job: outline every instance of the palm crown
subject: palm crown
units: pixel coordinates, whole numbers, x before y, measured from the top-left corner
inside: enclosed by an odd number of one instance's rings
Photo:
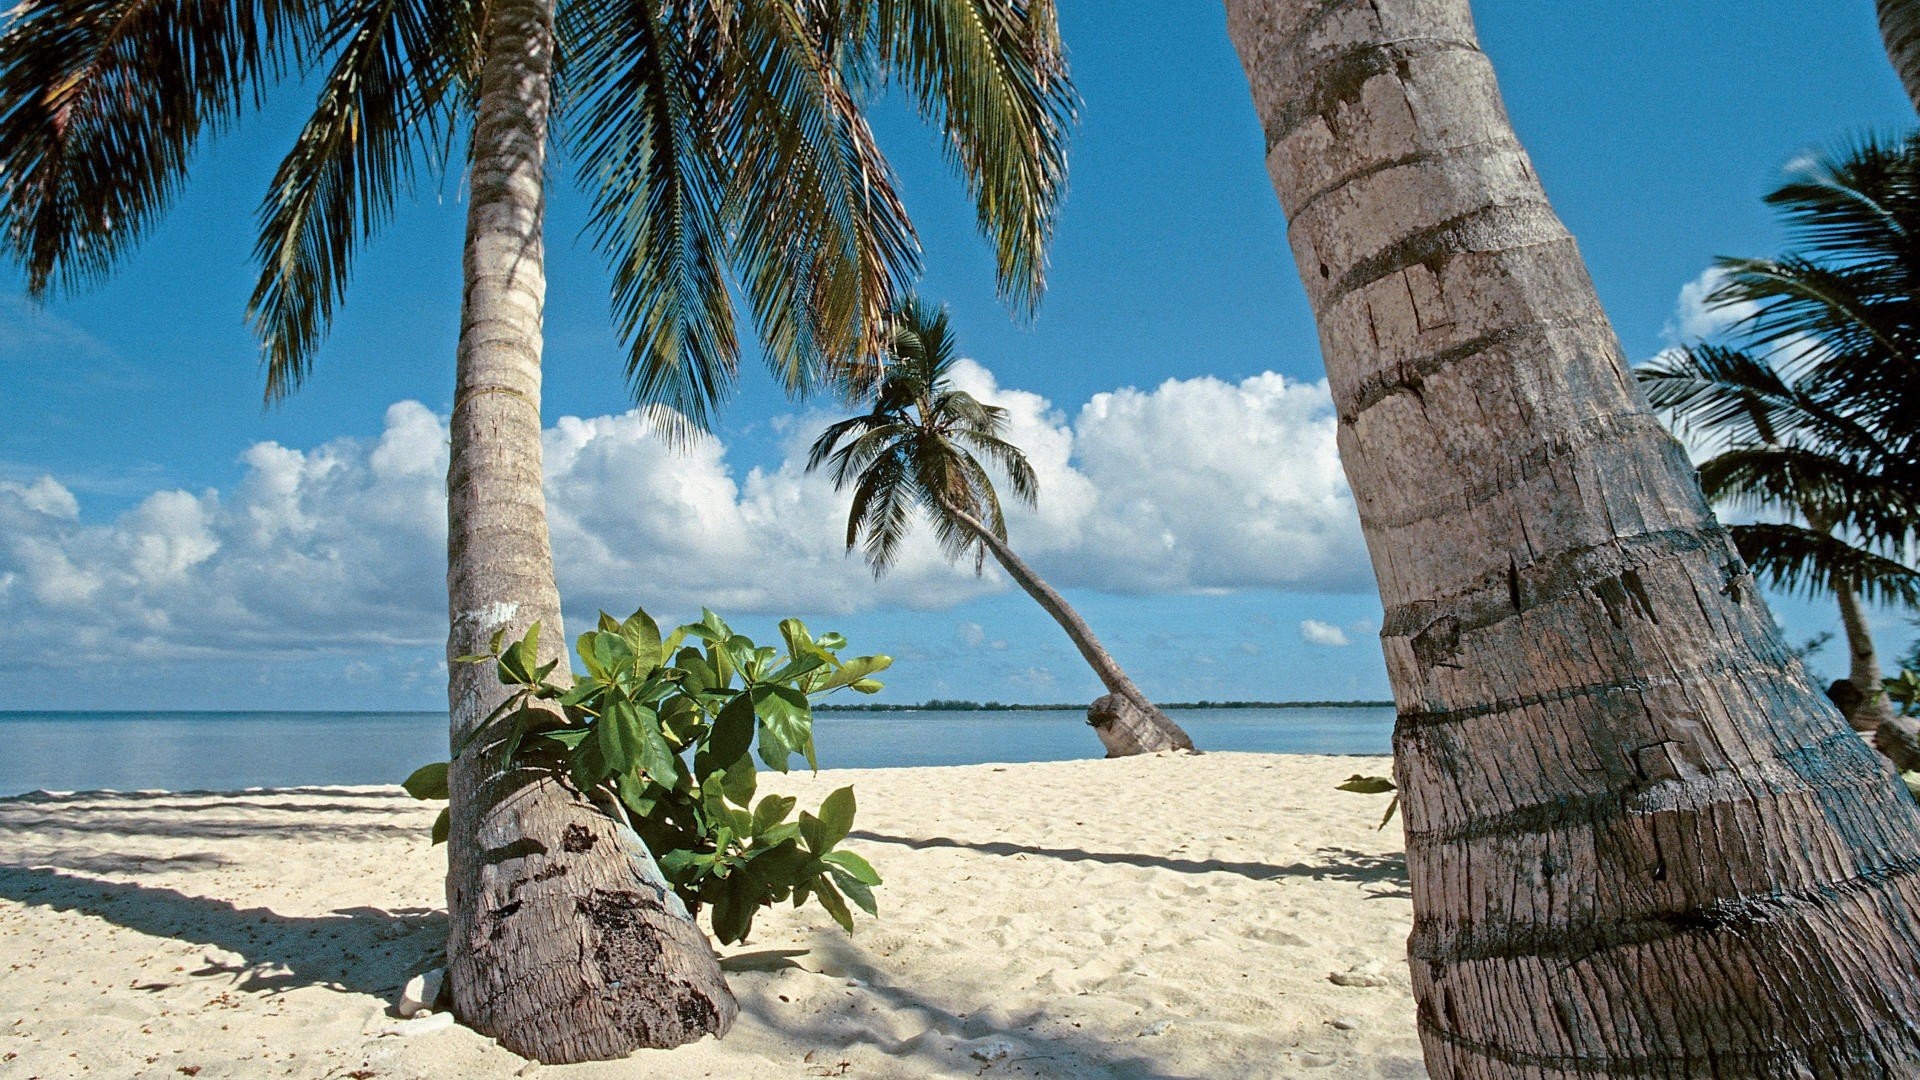
[[[871,410],[831,425],[814,441],[809,458],[809,470],[829,463],[836,488],[855,487],[845,542],[850,550],[864,538],[864,555],[878,577],[890,566],[917,507],[927,513],[943,551],[954,560],[972,553],[978,572],[987,552],[966,519],[971,519],[1000,539],[1006,539],[1004,515],[992,479],[980,459],[984,457],[1005,472],[1016,498],[1030,506],[1037,500],[1037,479],[1020,449],[1004,439],[1007,412],[950,386],[949,378],[957,360],[945,310],[932,310],[915,298],[902,307],[894,323],[888,358],[871,388]]]
[[[1843,582],[1879,601],[1920,603],[1920,581],[1901,561],[1920,529],[1920,432],[1910,419],[1920,413],[1920,139],[1867,142],[1807,161],[1792,179],[1766,198],[1785,218],[1797,249],[1777,259],[1722,259],[1723,282],[1708,296],[1713,305],[1751,304],[1754,311],[1734,327],[1746,350],[1709,345],[1673,351],[1639,371],[1650,401],[1683,424],[1718,436],[1725,448],[1700,468],[1706,494],[1755,511],[1783,509],[1804,518],[1810,528],[1784,524],[1740,526],[1733,530],[1743,556],[1781,585],[1826,592]]]
[[[1064,167],[1064,137],[1074,106],[1049,0],[563,0],[556,15],[556,120],[592,204],[592,234],[612,268],[612,306],[635,396],[704,423],[737,377],[734,285],[750,310],[770,363],[789,387],[803,387],[821,362],[874,354],[886,345],[887,317],[919,270],[919,248],[891,171],[861,113],[866,96],[885,79],[897,84],[940,129],[995,247],[1002,294],[1023,311],[1037,303]],[[21,5],[0,40],[0,237],[26,267],[31,292],[86,283],[110,270],[166,208],[202,135],[225,127],[289,73],[319,78],[319,96],[259,210],[259,275],[249,313],[263,344],[269,399],[281,398],[303,380],[346,286],[355,249],[389,217],[395,197],[425,168],[446,158],[473,111],[483,5],[469,0],[261,0],[237,5],[169,0],[78,0]]]

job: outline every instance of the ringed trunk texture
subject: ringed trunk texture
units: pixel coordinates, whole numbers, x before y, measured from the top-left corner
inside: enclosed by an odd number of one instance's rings
[[[542,492],[540,392],[541,321],[545,287],[542,240],[544,155],[552,46],[552,0],[498,0],[491,9],[473,151],[461,333],[448,481],[451,735],[448,966],[455,1012],[461,1020],[517,1053],[549,1063],[620,1057],[639,1047],[670,1047],[727,1029],[736,1011],[710,945],[664,880],[639,838],[550,769],[507,764],[500,752],[503,725],[474,736],[506,695],[490,666],[454,663],[458,655],[483,653],[498,629],[515,639],[538,620],[542,657],[568,665]]]
[[[1088,708],[1088,720],[1111,758],[1166,750],[1195,748],[1189,735],[1148,700],[1102,645],[1085,621],[1002,540],[975,517],[950,504],[944,508],[984,544],[1010,576],[1059,624],[1109,692]]]
[[[1920,1066],[1920,813],[1882,759],[1845,726],[1786,651],[1751,578],[1703,499],[1684,453],[1644,405],[1570,236],[1553,213],[1507,119],[1464,0],[1225,0],[1229,23],[1266,135],[1267,159],[1319,331],[1338,416],[1339,443],[1384,601],[1383,644],[1399,710],[1394,744],[1416,918],[1409,946],[1418,1028],[1435,1078],[1601,1076],[1783,1077],[1916,1075]]]
[[[1920,112],[1920,4],[1913,0],[1876,0],[1878,21],[1885,47],[1893,67],[1916,110]]]

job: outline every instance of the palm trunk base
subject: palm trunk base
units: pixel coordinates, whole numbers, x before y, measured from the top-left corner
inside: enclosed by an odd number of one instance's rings
[[[1087,721],[1094,729],[1106,749],[1108,759],[1169,750],[1193,750],[1193,742],[1186,732],[1157,708],[1118,694],[1107,694],[1095,700],[1087,709]]]
[[[480,790],[482,796],[454,809],[453,839],[465,832],[472,841],[450,845],[450,853],[470,852],[473,860],[450,863],[449,971],[456,1017],[515,1053],[549,1064],[620,1058],[639,1048],[670,1048],[727,1031],[738,1011],[711,946],[666,882],[638,837],[546,769],[522,767],[500,778],[454,776],[452,791]],[[485,766],[456,760],[454,772]]]
[[[1914,718],[1889,714],[1879,724],[1874,733],[1873,744],[1878,750],[1892,761],[1897,769],[1903,773],[1920,770],[1920,722]]]

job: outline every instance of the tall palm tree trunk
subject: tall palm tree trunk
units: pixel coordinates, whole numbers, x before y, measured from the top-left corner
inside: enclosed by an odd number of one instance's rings
[[[1750,576],[1702,498],[1685,455],[1642,402],[1572,240],[1552,211],[1509,125],[1465,0],[1226,0],[1229,24],[1265,131],[1269,171],[1289,220],[1291,244],[1316,317],[1339,418],[1339,443],[1386,607],[1383,641],[1399,710],[1394,742],[1414,899],[1411,969],[1426,1060],[1434,1077],[1658,1076],[1743,1077],[1914,1075],[1920,1064],[1920,813],[1882,760],[1849,731],[1791,661]]]
[[[1131,709],[1102,698],[1088,713],[1110,757],[1194,747],[1190,736],[1145,697],[1100,642],[1086,622],[999,537],[981,521],[943,499],[944,510],[982,542],[1011,577],[1060,625],[1112,697],[1122,699]]]
[[[1845,717],[1856,730],[1871,732],[1892,716],[1889,700],[1882,689],[1882,676],[1875,647],[1862,605],[1854,588],[1846,582],[1835,582],[1835,591],[1849,654],[1849,679],[1862,695],[1860,704]]]
[[[1920,3],[1915,0],[1876,0],[1878,21],[1884,44],[1893,67],[1916,110],[1920,112]]]
[[[516,638],[540,622],[542,658],[567,662],[542,493],[540,391],[541,321],[545,287],[542,239],[544,159],[553,38],[551,0],[496,0],[490,11],[473,151],[461,332],[448,483],[452,820],[448,847],[449,969],[455,1010],[463,1021],[514,1051],[550,1063],[622,1056],[640,1046],[669,1047],[728,1028],[736,1009],[704,934],[693,924],[636,836],[551,770],[509,765],[500,752],[504,724],[473,737],[507,693],[489,666],[453,662],[459,655],[483,653],[497,630]]]
[[[1884,689],[1877,654],[1863,608],[1854,589],[1844,583],[1837,583],[1836,592],[1850,659],[1849,680],[1861,695],[1846,718],[1856,731],[1873,733],[1873,744],[1902,772],[1920,770],[1920,720],[1896,714]]]

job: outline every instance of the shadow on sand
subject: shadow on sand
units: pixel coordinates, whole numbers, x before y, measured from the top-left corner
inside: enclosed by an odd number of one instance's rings
[[[1081,849],[1040,847],[1000,841],[988,842],[964,841],[942,836],[917,838],[855,830],[849,838],[918,849],[949,848],[970,850],[1001,856],[1036,856],[1077,862],[1086,861],[1161,869],[1187,874],[1230,873],[1256,880],[1277,880],[1287,878],[1343,881],[1387,886],[1387,890],[1369,890],[1370,896],[1409,898],[1409,878],[1404,853],[1384,855],[1341,848],[1323,848],[1316,852],[1324,861],[1277,864],[1206,859],[1200,860],[1127,852],[1092,852]]]
[[[444,947],[447,924],[444,912],[416,908],[386,909],[360,906],[314,917],[284,916],[264,907],[249,908],[172,889],[81,876],[59,868],[0,865],[0,897],[28,906],[81,913],[136,932],[219,949],[245,957],[246,963],[225,967],[211,965],[188,973],[201,976],[230,973],[238,977],[237,990],[274,994],[310,985],[391,998],[412,974],[427,967]],[[125,868],[95,862],[98,872],[138,872],[145,861],[135,856]]]

